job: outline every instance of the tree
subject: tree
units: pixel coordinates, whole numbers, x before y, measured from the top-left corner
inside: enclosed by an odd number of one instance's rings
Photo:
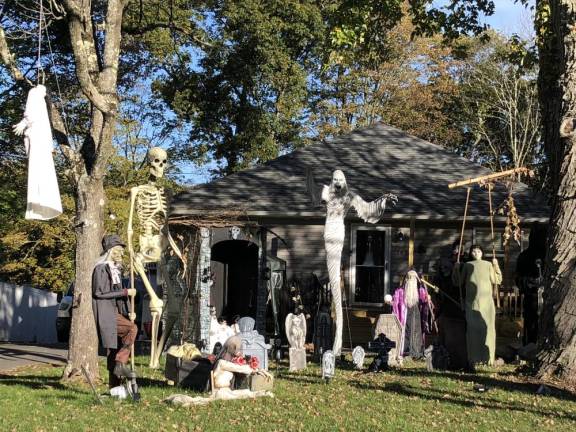
[[[119,87],[128,83],[141,73],[151,71],[146,66],[152,57],[158,63],[163,50],[152,50],[178,32],[192,32],[197,22],[190,18],[185,25],[180,25],[184,16],[188,17],[192,14],[190,2],[182,1],[134,3],[128,10],[126,0],[91,1],[87,0],[44,0],[43,21],[31,22],[27,15],[30,10],[39,10],[40,3],[35,1],[17,2],[7,1],[0,12],[0,59],[15,82],[14,87],[26,88],[31,85],[29,65],[34,63],[35,51],[27,39],[7,39],[5,29],[17,33],[24,28],[35,34],[43,34],[43,30],[38,31],[38,22],[51,28],[51,33],[47,36],[59,62],[51,67],[49,78],[58,76],[69,84],[71,93],[80,90],[81,97],[68,97],[70,112],[73,104],[79,114],[75,122],[67,122],[53,103],[49,105],[53,130],[68,169],[75,200],[75,216],[73,224],[75,233],[75,298],[68,363],[62,378],[71,379],[80,376],[81,367],[85,367],[94,379],[99,377],[97,358],[97,340],[91,305],[91,276],[93,264],[98,256],[104,225],[104,212],[106,201],[104,182],[109,160],[114,151],[113,144],[119,109]],[[157,38],[146,39],[147,32],[157,32]],[[126,47],[136,47],[131,50],[121,55]],[[125,34],[125,46],[121,45]],[[119,78],[125,78],[124,84]]]
[[[317,41],[321,39],[323,26],[320,11],[316,1],[255,0],[215,1],[212,8],[213,14],[208,32],[211,36],[210,43],[202,47],[196,66],[185,51],[180,53],[181,61],[169,70],[170,80],[155,87],[179,118],[190,124],[190,139],[181,150],[182,154],[201,164],[213,158],[217,165],[213,173],[219,175],[228,174],[274,158],[280,153],[302,145],[302,118],[306,106],[308,70],[307,66]]]
[[[538,375],[544,378],[555,376],[572,383],[576,382],[576,284],[576,175],[576,34],[573,29],[576,22],[576,1],[572,0],[536,1],[536,15],[535,24],[539,54],[540,70],[538,80],[539,94],[542,116],[543,140],[550,167],[552,198],[552,209],[548,233],[547,272],[544,299],[545,303],[539,338]]]
[[[460,125],[470,138],[461,150],[471,158],[495,171],[532,165],[542,161],[541,131],[537,87],[537,58],[529,42],[515,37],[507,39],[494,32],[489,32],[489,41],[468,40],[468,61],[461,74],[461,94],[457,112],[461,112]]]
[[[379,47],[371,49],[351,41],[339,26],[332,31],[328,57],[316,81],[315,98],[312,102],[312,119],[319,139],[348,132],[382,121],[417,136],[450,148],[462,140],[462,133],[452,119],[451,107],[459,92],[458,83],[453,73],[462,63],[452,52],[451,47],[443,42],[441,36],[425,37],[414,37],[415,26],[408,17],[404,17],[398,24],[381,35]]]

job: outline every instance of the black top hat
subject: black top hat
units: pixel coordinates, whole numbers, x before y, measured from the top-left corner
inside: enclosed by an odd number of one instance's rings
[[[124,247],[126,246],[125,244],[118,235],[114,234],[110,235],[107,235],[103,237],[102,242],[103,251],[104,253],[116,246],[120,246]]]

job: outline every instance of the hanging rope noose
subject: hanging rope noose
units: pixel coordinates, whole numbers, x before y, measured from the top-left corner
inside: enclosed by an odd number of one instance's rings
[[[43,12],[43,0],[40,0],[39,5],[39,15],[38,32],[37,65],[37,85],[40,84],[40,79],[42,67],[41,64],[41,52],[42,32]]]
[[[471,190],[470,186],[467,189],[467,194],[465,208],[463,218],[461,231],[458,250],[457,263],[460,263],[460,259],[462,248],[465,226],[467,215],[467,210],[469,205],[469,201]]]
[[[494,215],[492,203],[492,198],[491,191],[493,187],[493,183],[488,183],[487,187],[488,187],[489,206],[490,220],[491,231],[492,249],[492,258],[494,259],[496,258],[495,249],[494,220]],[[499,286],[496,283],[495,287],[496,305],[497,308],[500,308]]]
[[[467,192],[466,201],[463,218],[461,231],[459,245],[458,249],[457,264],[459,267],[463,240],[465,227],[470,196],[471,192],[471,188],[467,186]],[[461,307],[463,308],[463,302],[462,283],[463,282],[459,281],[459,291]],[[460,273],[460,267],[459,270]]]
[[[495,245],[494,224],[494,216],[492,202],[492,198],[491,191],[493,187],[493,183],[488,183],[487,187],[488,187],[489,206],[490,224],[491,230],[492,252],[492,257],[495,258]]]

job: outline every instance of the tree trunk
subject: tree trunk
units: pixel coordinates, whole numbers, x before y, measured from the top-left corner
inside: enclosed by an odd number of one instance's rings
[[[576,382],[576,295],[576,202],[575,198],[576,186],[576,58],[576,34],[573,27],[576,22],[576,0],[537,1],[536,31],[539,38],[540,66],[539,87],[544,143],[550,166],[552,198],[552,212],[549,227],[548,240],[546,282],[544,297],[544,310],[540,325],[538,367],[538,375],[542,378],[557,376],[566,381]]]
[[[94,264],[99,255],[103,229],[103,213],[105,198],[102,178],[83,176],[78,183],[77,189],[76,212],[76,272],[72,322],[70,336],[68,362],[63,374],[63,380],[74,379],[83,375],[80,367],[84,366],[93,380],[99,380],[98,357],[98,341],[92,307],[92,272]]]

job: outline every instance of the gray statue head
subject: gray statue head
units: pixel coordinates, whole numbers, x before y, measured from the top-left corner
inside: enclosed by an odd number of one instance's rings
[[[159,147],[152,147],[148,152],[147,158],[149,167],[149,171],[151,175],[157,178],[162,178],[167,164],[167,154],[165,150]]]
[[[248,317],[242,317],[238,322],[239,329],[241,333],[246,333],[250,332],[254,330],[255,322],[254,318]]]

